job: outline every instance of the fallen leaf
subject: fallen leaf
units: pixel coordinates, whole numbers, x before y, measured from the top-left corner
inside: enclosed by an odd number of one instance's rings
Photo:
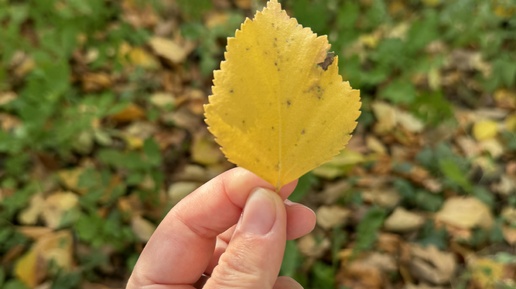
[[[228,38],[227,52],[219,70],[214,72],[213,94],[209,98],[209,103],[205,107],[206,122],[228,160],[255,173],[273,185],[278,189],[335,156],[346,144],[350,138],[350,134],[355,128],[360,106],[359,91],[351,88],[348,82],[343,82],[342,77],[338,74],[337,59],[325,69],[320,66],[327,56],[329,46],[326,35],[318,37],[307,28],[302,28],[295,19],[289,17],[276,0],[270,0],[263,11],[256,13],[253,20],[247,18],[234,38]]]
[[[500,263],[488,258],[469,258],[467,264],[468,269],[471,273],[472,277],[472,282],[476,284],[476,288],[489,289],[493,289],[500,288],[496,285],[502,280],[503,280],[505,268],[504,264]]]
[[[385,252],[392,254],[397,254],[400,249],[400,246],[402,242],[402,240],[400,236],[396,234],[388,233],[380,233],[378,237],[377,244],[376,246],[380,251]]]
[[[377,101],[370,105],[377,120],[374,127],[375,134],[382,135],[388,133],[395,127],[397,122],[396,115],[396,109],[392,106],[384,102]]]
[[[502,226],[502,233],[504,237],[505,240],[509,245],[514,246],[516,245],[516,228],[508,226]]]
[[[474,139],[469,136],[457,136],[456,141],[464,155],[471,158],[475,157],[480,154],[481,151],[480,146]]]
[[[502,156],[504,153],[505,148],[503,144],[498,140],[494,138],[490,138],[480,142],[479,144],[479,148],[483,151],[488,152],[491,156],[492,158],[496,159]]]
[[[138,215],[135,215],[131,220],[131,226],[132,230],[138,238],[139,240],[143,242],[147,242],[150,238],[154,231],[156,227],[154,224]]]
[[[344,175],[350,171],[354,167],[359,164],[364,162],[367,160],[363,154],[346,149],[341,152],[341,153],[334,157],[329,161],[323,164],[316,168],[312,171],[314,175],[323,178],[331,180]]]
[[[32,239],[37,239],[53,231],[53,229],[47,227],[33,226],[20,226],[22,227],[17,227],[17,232],[18,232]]]
[[[416,230],[422,226],[425,220],[423,217],[415,213],[408,211],[401,207],[397,207],[394,211],[386,220],[384,223],[385,230],[396,232],[404,232]]]
[[[150,45],[157,55],[162,57],[174,64],[178,64],[183,62],[188,55],[189,51],[180,45],[173,41],[169,39],[160,37],[152,37],[150,40]]]
[[[392,208],[396,206],[399,202],[401,198],[399,192],[393,189],[373,189],[371,190],[363,190],[362,195],[364,201],[374,204],[378,205],[385,208]]]
[[[315,258],[319,258],[329,249],[331,245],[330,241],[326,238],[319,240],[315,237],[313,233],[302,237],[298,240],[297,245],[299,249],[302,254],[308,257]]]
[[[505,126],[506,130],[510,132],[515,132],[516,134],[516,113],[514,113],[510,115],[505,119]]]
[[[31,247],[28,252],[17,261],[14,268],[14,273],[23,283],[31,288],[35,288],[46,276],[49,269],[50,261],[59,268],[65,271],[69,271],[72,267],[73,263],[73,239],[71,233],[65,230],[63,231],[55,232],[51,232],[40,237]]]
[[[250,0],[236,0],[235,2],[237,6],[241,9],[250,9],[251,7],[252,1]]]
[[[17,94],[15,92],[9,91],[7,92],[0,92],[0,107],[5,105],[9,103],[17,98]]]
[[[17,52],[13,58],[13,59],[17,58],[15,62],[16,62],[16,64],[12,63],[13,68],[13,74],[19,78],[23,78],[24,77],[29,73],[36,67],[36,63],[32,57],[32,56],[28,55],[23,52]]]
[[[77,195],[71,192],[58,192],[52,194],[45,198],[42,210],[41,215],[47,227],[54,229],[59,228],[65,214],[69,214],[73,208],[74,208],[78,205],[79,199]]]
[[[357,289],[382,289],[385,281],[382,273],[380,269],[376,267],[366,263],[362,262],[353,262],[350,264],[348,264],[343,267],[343,272],[340,283],[341,283],[341,287]]]
[[[2,131],[6,132],[14,130],[15,128],[20,126],[22,123],[20,119],[9,114],[1,113],[0,114],[0,127]]]
[[[516,229],[516,208],[514,207],[505,207],[502,211],[500,215],[505,222],[511,226],[515,227]]]
[[[350,214],[350,210],[344,208],[340,206],[332,205],[334,206],[320,206],[316,213],[317,219],[317,224],[324,229],[329,229],[341,226],[345,224],[347,219]]]
[[[373,136],[367,136],[366,139],[367,148],[371,151],[382,155],[387,153],[387,149],[385,145],[377,138]]]
[[[200,131],[194,135],[193,142],[191,148],[191,156],[193,161],[200,164],[207,165],[211,165],[215,164],[219,162],[224,158],[216,143],[214,142],[212,137],[206,132]]]
[[[70,169],[60,170],[57,174],[59,180],[63,185],[66,189],[77,192],[82,194],[86,192],[85,191],[84,189],[79,187],[78,185],[79,179],[83,172],[84,172],[84,168],[80,167],[75,167],[77,168]]]
[[[423,131],[424,127],[424,123],[413,115],[405,111],[400,111],[402,110],[397,109],[396,118],[396,122],[403,127],[408,131],[414,133],[419,133]]]
[[[157,59],[151,54],[144,49],[140,47],[131,47],[129,46],[128,50],[123,53],[130,63],[136,66],[146,69],[150,70],[159,69],[160,65]]]
[[[22,210],[18,216],[18,220],[21,224],[26,225],[32,225],[36,224],[41,213],[43,209],[42,206],[43,201],[44,203],[44,197],[43,199],[42,193],[35,193],[31,198],[29,203],[27,207]]]
[[[110,116],[109,115],[109,119],[115,122],[120,123],[125,123],[144,118],[145,114],[145,111],[139,106],[133,103],[130,103],[130,104],[120,111]]]
[[[436,215],[436,219],[443,222],[460,228],[469,229],[478,226],[482,228],[490,228],[493,223],[493,217],[488,206],[474,197],[453,197],[446,200],[442,208]]]
[[[409,261],[409,268],[413,276],[420,280],[426,281],[436,285],[445,284],[451,281],[455,273],[457,266],[456,262],[452,253],[439,251],[435,246],[431,245],[427,247],[421,247],[417,245],[412,245],[410,250],[411,258]]]
[[[493,191],[502,195],[504,195],[508,196],[512,193],[516,191],[516,179],[510,177],[506,175],[501,175],[499,182],[492,185],[492,187]]]
[[[498,133],[498,123],[494,121],[490,120],[483,120],[476,122],[473,126],[472,132],[475,139],[476,139],[480,141],[490,139],[495,137]]]
[[[151,95],[150,100],[151,103],[160,109],[171,110],[176,106],[176,101],[174,97],[171,93],[163,92],[158,92]]]
[[[160,19],[156,12],[151,3],[142,2],[135,0],[123,0],[122,2],[123,16],[125,21],[136,27],[144,27],[148,28],[154,26],[158,23]]]
[[[93,92],[98,91],[109,88],[113,85],[113,82],[111,76],[107,73],[101,72],[97,72],[99,73],[85,73],[81,75],[82,85],[83,90],[86,92]]]
[[[493,93],[493,97],[498,107],[504,108],[515,109],[516,107],[516,91],[503,88],[499,89],[498,89]]]
[[[41,281],[42,281],[45,276],[38,266],[39,265],[37,261],[38,258],[36,250],[31,250],[17,260],[14,269],[14,275],[26,285],[30,288],[34,288]]]

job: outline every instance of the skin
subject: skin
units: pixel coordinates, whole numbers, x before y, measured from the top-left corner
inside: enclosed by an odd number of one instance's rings
[[[295,188],[297,180],[283,187],[278,194],[271,185],[245,169],[235,168],[220,175],[211,180],[182,200],[170,211],[158,227],[143,250],[128,282],[127,288],[182,289],[203,288],[207,289],[222,288],[247,288],[298,289],[302,287],[291,278],[278,276],[287,239],[295,239],[308,233],[315,227],[315,215],[312,210],[302,205],[285,200]]]

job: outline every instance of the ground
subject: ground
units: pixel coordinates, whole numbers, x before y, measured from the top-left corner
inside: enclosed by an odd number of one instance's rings
[[[143,246],[163,216],[174,204],[201,184],[233,166],[224,157],[204,124],[203,107],[211,90],[213,71],[219,68],[227,40],[247,17],[251,17],[266,4],[257,0],[230,0],[18,1],[0,0],[0,225],[0,288],[122,288]],[[516,53],[516,4],[510,0],[396,1],[289,0],[280,1],[289,14],[316,33],[328,36],[344,79],[361,91],[362,113],[350,143],[339,156],[302,177],[292,199],[310,206],[317,214],[317,227],[310,235],[288,243],[281,274],[293,276],[307,288],[379,289],[384,288],[516,288]]]

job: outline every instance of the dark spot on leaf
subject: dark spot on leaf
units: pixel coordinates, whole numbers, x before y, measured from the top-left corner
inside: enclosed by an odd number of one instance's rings
[[[230,89],[229,93],[234,93],[234,90],[232,89]]]
[[[323,62],[316,64],[318,65],[324,70],[326,71],[331,64],[332,64],[334,60],[335,54],[334,52],[327,52],[327,55]]]
[[[287,99],[289,100],[286,101],[287,107],[290,107],[292,104],[291,100]]]
[[[301,134],[304,135],[305,133],[305,129],[302,129]]]

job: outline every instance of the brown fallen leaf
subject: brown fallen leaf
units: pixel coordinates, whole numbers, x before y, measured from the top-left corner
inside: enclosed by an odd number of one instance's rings
[[[161,109],[166,110],[172,110],[176,105],[176,101],[174,97],[171,93],[163,92],[157,92],[153,94],[152,94],[150,98],[150,102],[155,106]]]
[[[74,208],[78,205],[79,199],[77,195],[71,192],[57,192],[52,194],[45,198],[42,208],[41,215],[45,223],[49,228],[56,229],[60,227],[64,215],[70,212]]]
[[[384,227],[387,231],[400,232],[406,232],[416,230],[422,226],[425,220],[423,217],[415,213],[408,211],[401,207],[397,207],[394,211],[386,220],[384,223]]]
[[[503,88],[499,88],[501,89],[498,89],[494,92],[493,97],[498,107],[511,109],[515,109],[516,107],[516,91]]]
[[[137,104],[131,103],[130,104],[120,111],[110,116],[109,115],[109,119],[115,122],[120,123],[125,123],[141,119],[145,117],[145,113],[143,109],[139,106]]]
[[[347,256],[342,259],[342,270],[339,274],[338,278],[341,284],[348,288],[361,288],[366,289],[383,288],[387,279],[388,274],[391,274],[397,270],[397,264],[395,259],[392,255],[375,252],[365,254],[358,258],[350,260],[348,254],[353,254],[350,252],[342,252],[340,256]]]
[[[160,20],[159,16],[156,14],[156,10],[152,8],[152,4],[144,2],[132,0],[123,0],[122,2],[123,16],[125,21],[138,28],[147,28],[155,26]]]
[[[11,91],[6,91],[8,92],[0,92],[0,107],[9,103],[17,98],[17,94],[16,93]]]
[[[44,198],[42,194],[43,193],[35,193],[31,198],[29,203],[27,207],[22,210],[18,216],[18,220],[21,224],[26,225],[32,225],[36,224],[40,215],[42,211],[43,210],[42,205],[44,202]]]
[[[11,65],[13,68],[13,73],[16,77],[21,78],[25,77],[28,73],[29,73],[36,67],[36,63],[32,57],[33,56],[31,56],[20,51],[17,51],[14,55],[12,61],[11,60]]]
[[[182,63],[185,59],[189,53],[189,50],[173,41],[169,39],[160,37],[152,37],[150,40],[150,45],[157,55],[162,57],[170,62],[174,64]]]
[[[412,245],[410,248],[411,259],[409,261],[409,270],[416,279],[429,282],[436,285],[445,284],[451,281],[455,273],[457,265],[452,253],[443,252],[438,250],[435,246],[431,245],[427,247],[421,247],[417,245]]]
[[[250,0],[237,0],[235,1],[237,6],[241,9],[251,9],[252,1]]]
[[[312,258],[318,258],[322,256],[331,246],[331,242],[326,238],[322,238],[322,240],[318,240],[314,234],[315,233],[311,233],[300,238],[297,245],[301,253],[306,256]]]
[[[377,188],[379,189],[364,190],[362,193],[363,200],[369,203],[375,204],[385,208],[394,208],[399,202],[401,198],[399,192],[394,189],[390,188],[383,188],[385,189]]]
[[[348,218],[351,213],[351,211],[345,208],[335,205],[330,206],[323,206],[319,207],[316,213],[317,219],[317,224],[322,228],[327,230],[332,228],[341,226],[345,224]]]
[[[379,268],[373,264],[368,263],[362,260],[354,261],[350,263],[343,266],[343,271],[338,279],[340,279],[339,283],[347,288],[360,289],[382,289],[385,281],[385,276]]]
[[[104,72],[100,72],[94,73],[89,72],[81,75],[82,89],[86,92],[94,92],[103,90],[109,88],[113,85],[113,81],[110,74]]]
[[[156,227],[154,224],[138,215],[134,215],[131,221],[131,226],[132,230],[138,238],[139,240],[143,242],[147,242],[150,238]]]
[[[376,134],[381,135],[388,133],[395,127],[397,121],[396,118],[396,111],[394,107],[384,102],[376,101],[371,106],[374,114],[377,119],[377,121],[375,124],[374,130]]]
[[[17,232],[18,232],[32,239],[37,239],[53,231],[53,229],[47,227],[35,226],[19,226],[21,227],[17,227]]]
[[[464,229],[470,229],[477,226],[486,229],[490,228],[493,223],[493,217],[488,206],[476,198],[472,197],[453,197],[446,200],[440,211],[436,214],[435,218],[440,221]]]
[[[386,252],[392,254],[398,254],[398,252],[402,243],[402,238],[397,234],[387,233],[383,233],[383,232],[378,235],[377,245],[376,246],[380,252]]]

